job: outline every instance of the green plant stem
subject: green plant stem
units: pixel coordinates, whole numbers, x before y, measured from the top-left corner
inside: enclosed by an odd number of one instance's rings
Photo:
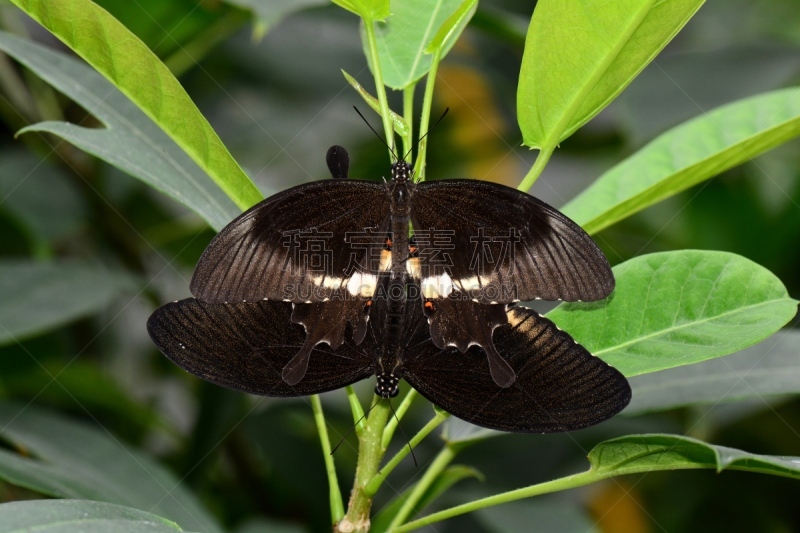
[[[319,435],[328,479],[330,507],[332,523],[335,524],[339,522],[344,515],[344,510],[342,496],[340,491],[328,433],[324,415],[320,399],[318,395],[312,395],[310,398],[315,421]]]
[[[342,73],[346,80],[362,97],[367,104],[377,113],[381,114],[381,105],[377,98],[368,93],[364,87],[344,70],[341,70]],[[406,137],[410,138],[409,127],[404,118],[398,115],[390,110],[390,118],[394,128],[395,133],[404,138]]]
[[[484,508],[525,498],[569,489],[587,485],[613,476],[613,474],[601,474],[589,469],[589,471],[584,472],[551,481],[477,500],[435,513],[407,523],[394,529],[388,528],[393,533],[406,532],[456,516]]]
[[[364,26],[367,39],[372,69],[376,87],[376,94],[380,103],[382,121],[386,138],[386,142],[389,148],[390,158],[394,158],[394,137],[392,125],[390,119],[390,112],[387,95],[383,81],[377,45],[377,40],[375,35],[374,22],[371,20],[364,19]]]
[[[421,112],[418,151],[417,159],[414,168],[416,181],[424,181],[426,169],[426,160],[427,136],[428,130],[436,76],[438,69],[438,65],[441,59],[441,49],[439,48],[432,54],[431,65],[427,77]]]
[[[535,182],[541,174],[548,162],[554,151],[555,146],[549,146],[541,149],[533,165],[530,170],[517,188],[521,191],[527,192],[531,189]]]
[[[377,492],[382,483],[399,463],[409,454],[411,449],[416,446],[430,433],[450,416],[449,413],[442,411],[437,411],[435,417],[430,420],[409,442],[409,446],[403,446],[387,464],[371,478],[366,486],[365,490],[368,494],[373,495]]]
[[[360,435],[364,428],[365,427],[364,414],[363,408],[352,386],[350,384],[345,388],[353,417],[354,423],[356,426],[355,430],[357,435]]]
[[[372,495],[367,493],[365,489],[370,480],[374,477],[385,453],[385,448],[381,445],[383,432],[390,413],[389,402],[376,396],[373,398],[376,403],[369,415],[363,432],[359,437],[359,454],[357,464],[356,474],[346,516],[338,524],[335,531],[340,532],[365,533],[369,531],[370,525],[370,512],[372,501]]]
[[[387,448],[400,421],[417,396],[417,392],[413,389],[410,389],[395,411],[395,416],[390,418],[384,432],[382,443],[384,448]]]
[[[404,118],[409,127],[407,135],[403,136],[403,147],[404,153],[398,155],[403,155],[410,154],[413,147],[413,120],[414,94],[416,86],[416,83],[415,83],[403,89],[403,108]]]
[[[439,475],[443,472],[456,456],[456,452],[455,448],[448,445],[443,448],[431,463],[422,477],[416,484],[401,508],[387,528],[391,531],[398,527],[407,519],[426,492]]]

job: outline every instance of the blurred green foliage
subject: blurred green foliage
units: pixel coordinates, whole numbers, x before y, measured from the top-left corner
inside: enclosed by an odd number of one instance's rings
[[[77,299],[80,304],[66,325],[58,316],[34,332],[0,331],[12,341],[0,346],[0,396],[81,420],[126,449],[158,457],[170,470],[163,479],[191,490],[227,531],[329,531],[326,478],[308,400],[255,399],[199,381],[170,364],[151,344],[143,326],[151,310],[167,300],[188,297],[188,281],[196,260],[214,233],[200,217],[140,182],[45,132],[13,136],[21,127],[45,120],[64,120],[87,127],[98,128],[97,118],[3,56],[0,65],[0,262],[58,260],[86,266],[85,298],[50,287],[54,297],[29,317],[57,315]],[[334,6],[304,1],[311,8],[253,25],[245,1],[146,1],[106,0],[99,1],[168,64],[237,160],[265,195],[306,181],[328,177],[323,155],[330,144],[342,144],[351,152],[353,177],[388,176],[386,151],[351,109],[363,103],[340,74],[343,68],[367,87],[372,86],[355,17]],[[708,2],[660,56],[606,109],[562,143],[532,193],[559,207],[616,163],[674,125],[734,100],[797,84],[800,79],[800,4],[792,0]],[[587,452],[600,440],[633,433],[674,432],[761,454],[800,456],[800,401],[788,395],[800,387],[778,380],[800,368],[797,344],[775,351],[773,343],[750,348],[751,356],[728,367],[739,371],[729,384],[749,400],[717,405],[704,399],[663,412],[618,417],[600,426],[567,435],[506,435],[473,443],[459,459],[485,476],[463,480],[436,505],[446,506],[584,470]],[[436,525],[437,531],[509,531],[532,521],[563,531],[791,531],[800,527],[794,480],[748,473],[704,471],[642,474],[590,488],[484,510]],[[772,271],[796,298],[800,293],[800,145],[795,140],[603,230],[596,236],[613,264],[647,253],[687,248],[720,250],[740,254]],[[434,116],[448,106],[452,112],[431,137],[427,173],[431,178],[470,177],[516,185],[532,165],[535,154],[523,149],[515,120],[515,90],[527,24],[534,3],[482,1],[470,26],[440,68]],[[2,29],[65,49],[15,8],[2,5]],[[352,425],[343,392],[322,396],[334,442]],[[380,493],[373,508],[376,514],[420,472],[407,459],[393,474],[390,490]],[[0,483],[1,501],[65,494],[29,483]],[[345,494],[354,468],[355,444],[351,436],[337,452],[337,466]],[[430,406],[418,401],[402,425],[410,435],[429,419]],[[429,438],[414,451],[424,465],[435,455],[439,443]],[[5,435],[7,450],[33,452],[31,443]],[[691,367],[699,375],[724,370],[724,358],[714,366]],[[389,100],[399,109],[400,93],[392,93]],[[253,30],[268,33],[254,41]],[[749,376],[763,380],[747,387]]]

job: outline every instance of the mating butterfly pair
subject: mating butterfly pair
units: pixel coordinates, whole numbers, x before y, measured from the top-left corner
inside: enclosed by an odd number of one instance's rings
[[[428,399],[463,420],[494,429],[531,432],[567,431],[593,425],[619,412],[630,400],[630,389],[622,374],[595,358],[547,319],[514,302],[536,299],[597,300],[610,294],[615,282],[605,257],[590,237],[560,212],[527,194],[496,184],[468,179],[413,183],[406,162],[393,164],[391,181],[383,183],[347,179],[348,159],[344,148],[332,147],[327,157],[334,179],[297,186],[263,201],[233,221],[211,242],[198,263],[190,288],[196,297],[160,307],[148,320],[149,333],[162,352],[184,369],[214,383],[251,393],[275,396],[298,396],[340,388],[376,373],[376,393],[385,398],[395,396],[401,377]]]

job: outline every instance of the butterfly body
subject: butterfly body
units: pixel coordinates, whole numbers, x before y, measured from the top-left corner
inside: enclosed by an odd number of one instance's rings
[[[407,262],[410,257],[410,242],[409,235],[411,188],[414,184],[409,181],[410,171],[405,162],[398,162],[393,167],[393,180],[387,185],[391,190],[390,216],[391,224],[391,232],[388,239],[391,256],[391,263],[388,287],[384,295],[379,295],[386,303],[385,331],[382,341],[385,350],[390,350],[400,342],[406,325],[407,299],[406,289],[408,276],[407,269]]]

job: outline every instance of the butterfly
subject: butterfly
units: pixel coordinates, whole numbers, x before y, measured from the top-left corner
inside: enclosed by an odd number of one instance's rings
[[[274,195],[237,217],[212,240],[198,262],[189,288],[194,296],[204,303],[245,303],[270,300],[294,303],[290,321],[303,325],[306,338],[281,372],[288,386],[300,384],[320,343],[335,351],[344,344],[347,327],[353,328],[352,342],[358,346],[366,337],[379,282],[385,274],[388,307],[385,343],[394,344],[401,341],[401,328],[391,326],[409,301],[408,287],[416,287],[421,297],[414,299],[428,321],[430,341],[440,350],[452,347],[464,354],[477,345],[488,360],[490,376],[498,387],[510,387],[518,375],[493,341],[495,329],[508,324],[507,304],[535,299],[577,301],[604,299],[614,288],[614,278],[606,258],[590,236],[562,213],[536,198],[506,186],[478,180],[445,180],[414,183],[410,165],[401,159],[392,166],[391,181],[375,182],[348,178],[349,158],[343,147],[331,147],[326,158],[334,179],[306,183]]]
[[[389,298],[374,299],[370,310],[374,318],[360,343],[355,341],[350,327],[337,349],[323,343],[312,346],[305,376],[295,384],[287,384],[282,371],[306,341],[304,328],[290,319],[293,312],[291,302],[271,301],[219,304],[191,298],[163,305],[152,314],[146,326],[153,341],[166,356],[183,369],[207,381],[246,393],[282,397],[309,395],[337,389],[376,374],[375,394],[383,398],[395,397],[402,378],[427,399],[457,417],[480,426],[503,431],[544,433],[577,430],[606,420],[624,408],[631,398],[631,389],[622,374],[594,356],[546,318],[528,308],[512,305],[505,311],[507,322],[494,330],[494,346],[517,375],[512,386],[500,388],[486,371],[485,349],[473,345],[462,353],[458,347],[438,347],[431,337],[423,305],[411,297],[404,311],[399,341],[387,344],[387,330],[391,327]],[[379,283],[384,288],[389,285],[389,274],[383,274]]]

